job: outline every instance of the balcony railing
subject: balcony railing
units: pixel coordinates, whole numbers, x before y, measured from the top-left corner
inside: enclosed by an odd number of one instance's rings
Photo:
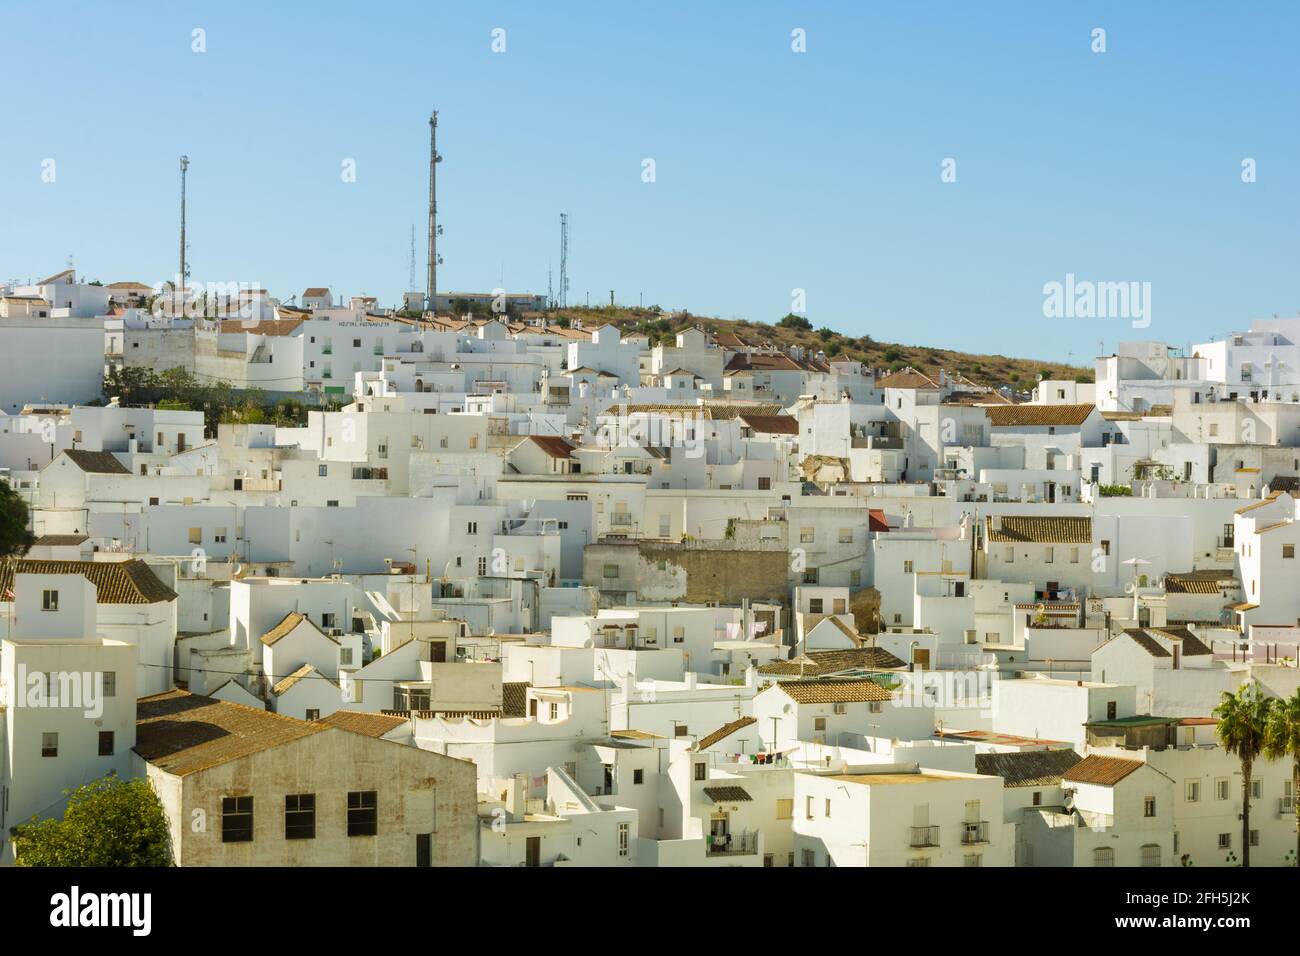
[[[963,824],[962,837],[962,843],[966,845],[988,843],[988,821],[979,821],[977,822],[968,822]]]
[[[1291,815],[1295,813],[1295,800],[1294,796],[1287,796],[1279,798],[1278,815]]]
[[[913,826],[911,828],[910,846],[914,848],[925,847],[937,847],[939,843],[939,826]]]
[[[751,832],[744,832],[723,837],[711,836],[707,854],[711,856],[724,855],[751,855],[757,852],[757,833]]]

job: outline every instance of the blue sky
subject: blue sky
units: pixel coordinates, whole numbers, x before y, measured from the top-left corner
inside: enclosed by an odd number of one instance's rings
[[[570,300],[637,302],[771,322],[790,310],[792,289],[803,288],[813,323],[885,340],[1082,362],[1123,339],[1153,337],[1182,345],[1296,309],[1300,72],[1293,68],[1300,9],[1291,4],[795,3],[571,3],[57,4],[0,0],[0,107],[10,134],[0,156],[0,277],[26,279],[60,270],[70,254],[88,279],[162,281],[177,268],[178,154],[190,155],[190,257],[195,281],[261,282],[283,298],[319,283],[393,302],[407,285],[410,227],[415,223],[422,288],[429,108],[439,108],[441,289],[546,290],[548,266],[558,271],[558,213],[571,215]],[[1151,328],[1136,331],[1123,319],[1045,319],[1043,285],[1070,273],[1087,280],[1151,282]],[[956,159],[957,182],[940,182],[941,161]],[[1241,182],[1241,161],[1255,159],[1259,181]],[[791,52],[792,29],[806,30],[807,53]],[[1106,29],[1106,53],[1091,52],[1093,28]],[[42,160],[56,160],[56,182],[41,182]],[[492,29],[505,29],[506,52],[492,53]],[[191,52],[193,29],[206,31],[206,53]],[[656,182],[642,182],[642,159],[655,159]],[[341,180],[343,160],[356,160],[356,183]]]

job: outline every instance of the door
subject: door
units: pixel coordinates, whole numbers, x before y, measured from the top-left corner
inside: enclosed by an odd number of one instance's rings
[[[540,837],[526,837],[526,852],[525,867],[540,867]]]
[[[432,655],[432,661],[436,663],[441,663],[446,662],[446,642],[437,641],[431,643]]]
[[[536,719],[538,715],[538,701],[535,697],[529,700],[529,716]]]
[[[930,661],[930,650],[927,648],[918,648],[913,648],[913,663],[928,668]]]
[[[416,834],[416,867],[431,867],[431,834]]]

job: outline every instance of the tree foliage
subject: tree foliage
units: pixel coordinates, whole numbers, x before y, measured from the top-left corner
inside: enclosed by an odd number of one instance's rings
[[[1217,735],[1225,750],[1239,759],[1242,770],[1242,867],[1250,867],[1250,810],[1253,763],[1263,753],[1274,701],[1264,695],[1257,681],[1252,679],[1243,684],[1237,693],[1223,692],[1220,703],[1212,713],[1218,720]]]
[[[16,829],[14,839],[16,862],[19,866],[42,867],[157,867],[173,865],[168,821],[158,797],[145,779],[124,780],[109,775],[68,792],[68,804],[62,819],[35,820]]]
[[[1271,709],[1264,739],[1264,751],[1266,756],[1274,760],[1283,760],[1289,755],[1292,761],[1292,800],[1296,821],[1296,865],[1300,867],[1300,799],[1295,799],[1300,793],[1300,688],[1289,699],[1276,701]]]
[[[6,481],[0,479],[0,558],[17,557],[24,555],[34,542],[34,537],[28,529],[29,512],[26,503],[13,487]]]
[[[299,426],[306,423],[307,407],[300,401],[288,398],[272,403],[260,389],[236,390],[227,382],[202,383],[182,367],[159,371],[149,368],[131,367],[115,369],[106,376],[103,390],[106,397],[117,397],[122,405],[153,405],[159,408],[203,411],[205,419],[205,430],[214,435],[220,423],[258,424],[265,423],[285,427]]]

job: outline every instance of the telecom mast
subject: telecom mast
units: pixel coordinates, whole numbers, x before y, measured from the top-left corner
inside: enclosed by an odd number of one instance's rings
[[[180,160],[181,186],[181,202],[179,266],[178,280],[180,299],[183,302],[188,280],[187,254],[186,219],[186,203],[187,171],[190,162],[187,155],[181,155]]]
[[[436,266],[442,262],[436,251],[437,236],[442,232],[436,221],[436,165],[443,160],[436,147],[436,134],[438,113],[435,109],[429,117],[430,138],[428,237],[427,285],[426,290],[426,309],[431,312],[434,310],[434,302],[436,294]]]
[[[560,220],[561,235],[560,244],[559,308],[567,308],[567,293],[569,285],[567,267],[568,243],[568,218],[567,213],[560,213]]]

